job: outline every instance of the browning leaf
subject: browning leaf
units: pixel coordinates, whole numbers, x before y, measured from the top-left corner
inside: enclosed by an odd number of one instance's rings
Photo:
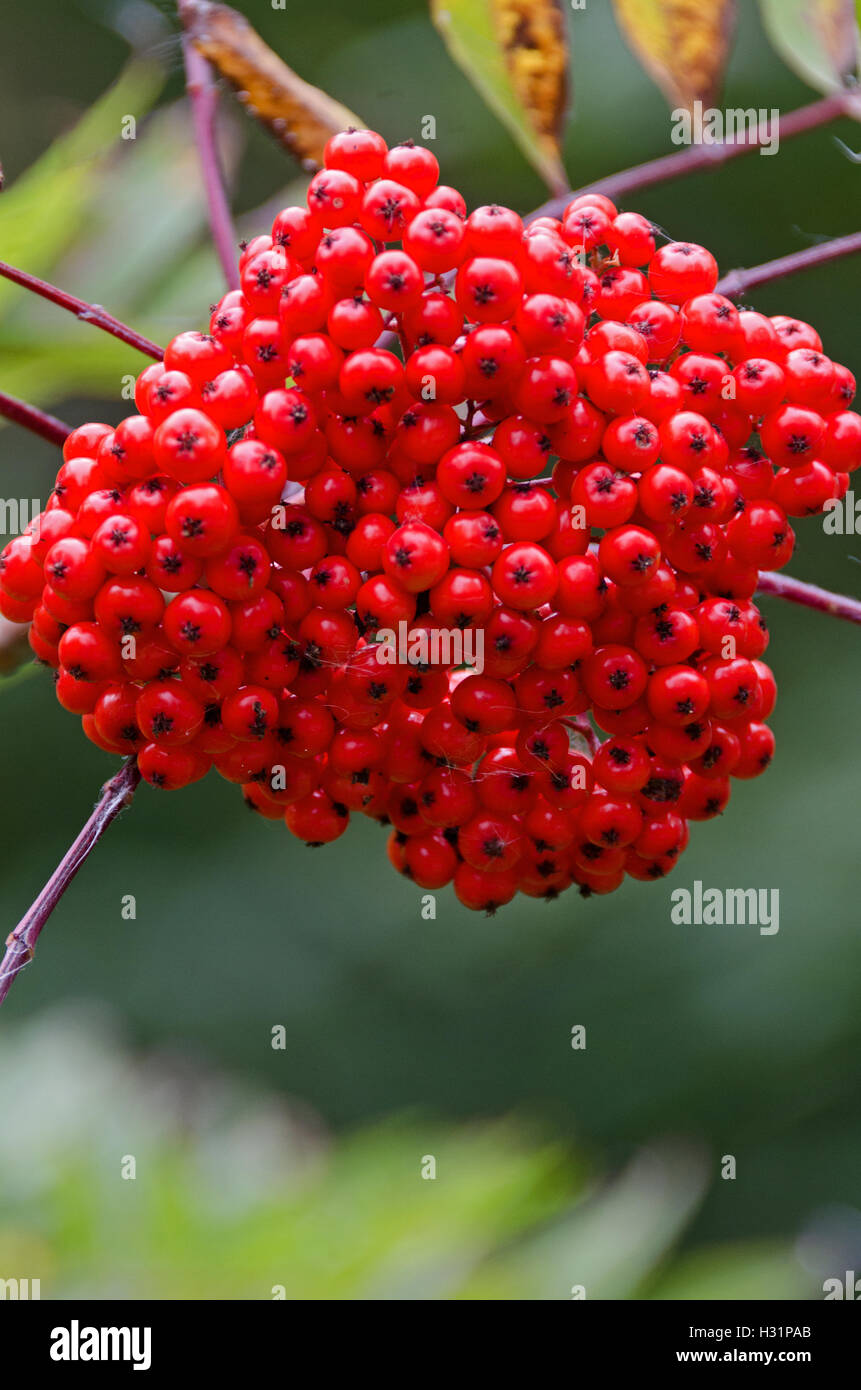
[[[723,75],[729,54],[736,13],[735,0],[613,0],[618,24],[631,48],[673,106],[691,109],[697,99],[705,106],[713,105],[720,92]]]
[[[561,4],[556,0],[489,0],[493,22],[515,92],[539,139],[558,155],[560,137],[566,108],[568,91],[568,62],[567,41]]]
[[[496,115],[506,125],[528,159],[554,191],[563,191],[569,186],[560,155],[560,140],[568,96],[568,48],[562,0],[430,0],[431,15],[451,54]]]
[[[301,79],[260,37],[245,17],[228,6],[199,0],[186,10],[185,27],[198,50],[235,89],[239,100],[254,117],[310,171],[322,165],[324,145],[332,135],[347,128],[362,128],[363,122],[349,110],[322,91]]]

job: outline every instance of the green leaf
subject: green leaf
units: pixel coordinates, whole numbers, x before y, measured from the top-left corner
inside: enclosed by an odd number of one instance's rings
[[[329,1140],[314,1117],[276,1097],[171,1059],[133,1055],[108,1015],[81,1004],[46,1011],[5,1034],[0,1100],[0,1267],[42,1278],[42,1297],[168,1298],[269,1299],[280,1288],[290,1300],[405,1300],[421,1299],[568,1300],[573,1284],[586,1284],[587,1298],[791,1298],[815,1294],[786,1244],[756,1242],[688,1250],[676,1258],[671,1250],[702,1197],[710,1168],[700,1155],[673,1143],[644,1150],[621,1175],[600,1181],[582,1158],[541,1137],[520,1119],[452,1125],[416,1113]],[[131,1151],[137,1164],[134,1184],[104,1178]]]
[[[138,122],[151,107],[163,85],[164,75],[161,66],[136,60],[128,66],[115,84],[85,113],[69,133],[54,142],[48,151],[5,190],[0,201],[0,245],[3,259],[38,274],[52,266],[60,254],[73,244],[79,232],[92,215],[92,204],[100,186],[101,161],[108,152],[122,143],[126,151],[133,150],[135,141],[121,141],[123,119],[132,115]],[[0,306],[23,292],[4,280],[0,284]]]
[[[197,256],[206,234],[205,202],[200,194],[198,163],[182,102],[155,112],[132,140],[93,163],[90,180],[91,214],[75,246],[58,259],[50,275],[62,285],[70,285],[84,298],[102,303],[154,341],[163,343],[187,326],[207,322],[206,308],[219,284],[219,271],[211,249],[199,253],[206,268],[188,289],[184,268]],[[137,351],[31,295],[17,292],[0,324],[0,368],[6,389],[35,404],[46,405],[77,393],[113,401],[115,410],[132,409],[129,382],[147,364]],[[222,150],[231,166],[238,155],[237,142],[228,142]]]
[[[522,151],[554,193],[564,192],[569,186],[560,151],[560,139],[568,95],[568,48],[562,7],[558,0],[473,0],[430,0],[432,19],[454,59],[489,106],[509,130]]]
[[[859,52],[858,20],[854,0],[759,0],[763,25],[773,46],[792,70],[811,87],[824,93],[832,92],[846,85],[846,80],[857,68]]]
[[[109,306],[112,311],[139,329],[144,318],[155,341],[165,343],[180,330],[208,319],[207,307],[220,287],[220,276],[214,256],[208,283],[197,296],[176,293],[186,261],[203,241],[209,242],[205,199],[202,190],[198,156],[190,131],[186,102],[180,101],[157,110],[139,131],[132,150],[108,158],[102,172],[103,196],[99,197],[87,236],[56,272],[62,283],[73,282],[77,292]],[[237,163],[240,152],[239,128],[231,124],[219,142],[219,156],[229,179]],[[164,286],[175,279],[170,299],[163,297]]]
[[[795,1258],[789,1245],[752,1242],[748,1244],[717,1246],[684,1254],[651,1288],[648,1297],[655,1300],[793,1300],[818,1296],[815,1281],[802,1268]]]
[[[82,246],[76,247],[66,263],[75,269],[75,286],[88,297],[93,294],[137,324],[137,314],[152,319],[149,310],[152,294],[202,237],[206,228],[206,205],[201,189],[199,162],[183,102],[156,111],[139,133],[133,151],[125,158],[110,158],[103,171],[103,189],[109,195],[99,199],[98,208]],[[199,308],[206,310],[207,298]],[[174,325],[167,336],[178,331]]]
[[[76,394],[102,397],[115,403],[118,412],[125,405],[126,412],[133,410],[133,397],[124,378],[134,378],[146,363],[138,352],[106,334],[79,325],[77,331],[57,337],[13,335],[8,332],[0,333],[0,373],[6,390],[34,404],[44,406]]]
[[[666,1145],[643,1151],[621,1175],[608,1186],[597,1191],[546,1230],[489,1265],[471,1285],[470,1297],[570,1300],[574,1286],[583,1286],[587,1300],[639,1297],[639,1288],[674,1244],[701,1200],[706,1186],[706,1171],[701,1155],[685,1148]]]
[[[196,152],[188,137],[187,114],[179,102],[155,112],[127,149],[102,161],[93,176],[93,213],[78,244],[58,261],[52,275],[60,284],[71,285],[85,298],[97,300],[153,341],[164,343],[187,326],[207,324],[207,306],[220,291],[221,273],[207,234],[205,204],[200,194]],[[0,320],[0,373],[6,390],[39,406],[49,406],[75,394],[103,399],[111,404],[107,419],[131,408],[130,383],[146,363],[137,351],[28,294],[21,294]],[[250,237],[271,221],[273,207],[303,200],[306,180],[297,180],[243,217],[239,228]],[[229,170],[239,157],[239,146],[228,137],[219,149]],[[140,226],[147,225],[147,236],[139,236]],[[0,430],[9,423],[0,417]]]

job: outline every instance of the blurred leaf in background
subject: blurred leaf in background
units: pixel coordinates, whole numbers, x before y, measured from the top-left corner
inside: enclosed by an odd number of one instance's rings
[[[4,259],[38,274],[47,271],[89,225],[105,192],[103,162],[108,152],[119,144],[125,116],[142,117],[159,96],[164,76],[161,66],[151,62],[134,61],[95,104],[89,108],[68,134],[63,134],[35,164],[7,186],[0,204],[0,242]],[[18,292],[8,283],[0,280],[0,307],[5,307]]]
[[[612,1181],[602,1180],[580,1159],[513,1119],[458,1127],[411,1115],[331,1141],[311,1114],[217,1076],[177,1054],[134,1057],[125,1049],[113,1018],[98,1011],[68,1008],[31,1019],[4,1039],[0,1091],[0,1267],[6,1276],[41,1280],[41,1298],[453,1299],[540,1299],[662,1297],[680,1281],[673,1249],[708,1181],[703,1157],[679,1145],[652,1146]],[[741,1281],[751,1297],[766,1299],[810,1295],[814,1287],[784,1244],[698,1251],[687,1261],[686,1297],[735,1297]]]
[[[814,89],[827,93],[851,84],[857,74],[859,55],[858,25],[854,0],[759,0],[763,24],[774,47],[791,69]]]

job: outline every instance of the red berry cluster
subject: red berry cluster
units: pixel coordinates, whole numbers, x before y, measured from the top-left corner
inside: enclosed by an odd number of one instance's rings
[[[551,897],[576,882],[586,894],[665,875],[687,844],[688,822],[718,815],[730,799],[731,777],[752,778],[769,764],[775,741],[765,722],[777,696],[755,594],[759,571],[783,567],[794,549],[791,522],[842,496],[861,457],[861,417],[848,410],[856,383],[805,322],[738,309],[716,291],[717,263],[702,245],[657,242],[653,226],[596,194],[574,198],[560,220],[542,216],[525,228],[516,212],[495,204],[468,213],[460,193],[439,183],[435,156],[409,142],[390,149],[374,132],[352,130],[332,138],[303,208],[289,207],[241,253],[241,287],[215,305],[207,333],[182,332],[136,382],[136,415],[72,432],[47,510],[0,557],[0,610],[13,621],[28,621],[35,656],[55,668],[57,696],[101,749],[136,756],[145,780],[176,789],[216,768],[256,810],[313,845],[337,839],[355,810],[390,825],[389,859],[424,889],[449,883],[466,906],[491,909],[520,892]],[[484,639],[484,669],[382,658],[383,629],[425,639],[472,631]]]

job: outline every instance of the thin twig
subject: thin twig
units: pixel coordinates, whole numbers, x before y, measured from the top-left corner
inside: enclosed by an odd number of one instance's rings
[[[74,314],[79,320],[97,326],[128,345],[157,360],[162,360],[163,351],[159,346],[141,335],[98,305],[91,304],[27,272],[0,260],[0,275],[48,300]]]
[[[71,882],[104,832],[125,806],[129,805],[140,776],[135,758],[130,758],[120,771],[105,784],[95,809],[53,874],[25,915],[7,938],[5,954],[0,965],[0,1006],[5,999],[14,979],[32,959],[41,931]]]
[[[861,625],[861,601],[845,595],[837,594],[817,586],[774,572],[767,572],[760,575],[757,593],[774,595],[817,611]]]
[[[215,127],[217,91],[209,64],[196,48],[189,34],[185,33],[182,40],[186,75],[186,85],[191,105],[193,123],[208,207],[212,238],[229,289],[239,288],[237,262],[237,241],[217,150]],[[185,26],[191,22],[195,0],[177,0],[178,15]]]
[[[631,167],[552,199],[527,216],[527,223],[540,216],[558,217],[572,197],[589,192],[600,192],[613,199],[690,172],[716,167],[772,142],[810,131],[843,115],[859,110],[859,98],[856,92],[841,91],[788,113],[775,122],[767,121],[760,124],[750,137],[735,141],[693,144],[682,150]]]
[[[55,417],[0,390],[0,415],[18,424],[52,443],[62,446],[65,439],[72,431],[72,427]]]
[[[716,291],[728,297],[740,297],[752,289],[802,270],[808,269],[840,257],[861,251],[861,232],[857,232],[831,239],[748,269],[738,269],[730,271],[717,284]]]

